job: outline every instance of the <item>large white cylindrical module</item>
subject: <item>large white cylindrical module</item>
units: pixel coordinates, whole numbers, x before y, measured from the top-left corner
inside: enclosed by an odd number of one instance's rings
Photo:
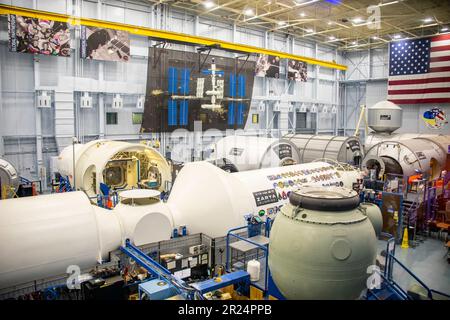
[[[13,165],[8,161],[4,159],[0,159],[0,198],[1,200],[1,196],[4,189],[2,188],[7,188],[12,187],[16,191],[19,185],[19,176],[17,171]]]
[[[358,137],[352,136],[348,137],[344,136],[320,135],[296,134],[286,134],[283,138],[293,143],[299,151],[300,157],[300,163],[306,163],[321,159],[327,159],[343,163],[359,166],[364,156],[364,150]]]
[[[344,188],[304,188],[291,195],[289,203],[283,206],[272,226],[270,236],[268,261],[273,280],[277,287],[286,299],[357,299],[365,288],[368,277],[367,268],[375,263],[377,245],[375,231],[369,219],[358,209],[359,197],[355,191]]]
[[[121,141],[103,140],[97,140],[84,144],[77,144],[67,147],[60,153],[57,163],[57,170],[61,175],[69,177],[72,187],[75,184],[76,189],[85,191],[90,197],[100,193],[99,184],[103,183],[114,189],[129,189],[138,187],[156,189],[166,192],[166,188],[171,179],[171,171],[170,166],[163,156],[156,150],[144,144],[138,143],[130,143]],[[75,179],[73,179],[73,163],[75,160]]]
[[[227,136],[216,142],[213,148],[209,161],[213,162],[218,166],[229,172],[233,172],[283,166],[298,164],[300,159],[298,151],[294,144],[285,139],[250,136]]]
[[[98,227],[98,221],[93,207],[84,193],[80,192],[65,193],[13,199],[0,201],[0,289],[8,286],[48,277],[50,275],[57,275],[65,273],[68,265],[77,265],[81,268],[90,267],[107,255],[110,245],[111,233],[101,236]],[[108,232],[121,231],[117,221],[109,221],[107,216],[104,222]],[[98,212],[99,217],[106,213]],[[117,234],[111,236],[117,239]]]
[[[382,133],[376,133],[372,132],[366,137],[365,144],[365,149],[367,150],[379,143],[386,141],[401,141],[413,139],[420,139],[430,141],[431,143],[439,145],[444,151],[448,153],[449,148],[450,144],[450,135],[436,134],[430,134],[408,133],[394,133],[390,134]]]
[[[118,249],[128,238],[135,244],[139,245],[171,239],[172,221],[168,208],[157,200],[148,198],[130,199],[133,195],[121,201],[114,210],[108,210],[92,205],[86,195],[82,192],[68,192],[55,194],[6,200],[0,201],[0,289],[26,283],[30,281],[42,279],[65,274],[68,266],[77,265],[82,269],[92,267],[98,263],[108,259],[110,252]]]
[[[438,178],[445,166],[447,155],[440,146],[426,139],[408,139],[410,140],[392,141],[383,141],[373,146],[368,150],[362,164],[362,168],[372,169],[376,169],[380,178],[385,174],[398,174],[406,177],[417,174],[417,171],[429,174],[432,179]]]
[[[186,164],[177,177],[167,203],[172,213],[175,226],[185,225],[190,233],[202,232],[212,237],[218,237],[225,236],[230,229],[244,225],[246,215],[274,216],[283,204],[287,202],[290,192],[306,185],[327,186],[343,186],[345,181],[347,187],[351,187],[352,183],[357,181],[349,178],[359,176],[356,171],[341,171],[329,163],[319,162],[297,165],[232,173],[226,172],[207,162],[196,162]]]

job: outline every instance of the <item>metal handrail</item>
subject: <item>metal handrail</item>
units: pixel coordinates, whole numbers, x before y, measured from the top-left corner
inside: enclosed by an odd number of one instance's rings
[[[227,234],[226,241],[226,262],[225,266],[227,272],[231,271],[230,270],[229,266],[230,250],[230,237],[234,237],[238,239],[249,243],[264,251],[265,255],[265,260],[266,269],[264,283],[264,291],[267,291],[268,287],[268,273],[269,275],[268,268],[268,248],[264,245],[259,244],[247,238],[242,237],[236,234],[233,234],[234,231],[245,229],[247,228],[247,226],[243,226],[241,227],[237,227],[229,230]]]
[[[413,273],[405,266],[395,257],[389,253],[387,253],[391,256],[390,258],[394,259],[395,263],[396,262],[410,275],[418,282],[427,290],[427,294],[428,298],[433,299],[432,294],[432,292],[430,288]]]

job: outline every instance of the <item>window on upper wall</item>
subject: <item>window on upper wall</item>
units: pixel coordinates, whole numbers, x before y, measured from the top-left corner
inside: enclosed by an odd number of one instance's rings
[[[143,117],[143,113],[132,113],[132,124],[136,125],[138,124],[142,124]]]
[[[118,119],[117,112],[107,112],[106,115],[106,124],[109,125],[117,125],[118,123]]]

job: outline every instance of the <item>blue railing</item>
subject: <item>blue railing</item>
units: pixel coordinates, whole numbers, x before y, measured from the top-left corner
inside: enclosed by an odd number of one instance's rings
[[[246,242],[251,244],[255,246],[255,249],[260,249],[264,252],[265,262],[265,269],[264,288],[260,288],[266,293],[268,289],[268,278],[269,274],[268,269],[268,246],[259,244],[249,239],[233,233],[234,232],[240,230],[247,229],[248,231],[248,226],[243,226],[241,227],[237,227],[232,229],[228,231],[226,239],[226,271],[230,273],[230,262],[229,264],[230,256],[230,238],[234,237],[235,238]],[[270,230],[271,220],[266,223],[265,235],[268,236],[269,230]],[[259,287],[258,285],[254,284],[255,286]]]
[[[450,298],[450,295],[431,289],[418,277],[401,262],[395,257],[395,239],[391,234],[382,233],[382,236],[388,237],[386,249],[386,266],[383,274],[380,273],[380,275],[384,281],[384,284],[390,287],[397,294],[401,297],[407,300],[412,300],[412,297],[404,290],[400,286],[393,278],[393,273],[394,263],[398,264],[401,268],[405,271],[427,291],[427,297],[433,301],[433,293],[434,293]],[[375,296],[374,292],[370,292]]]

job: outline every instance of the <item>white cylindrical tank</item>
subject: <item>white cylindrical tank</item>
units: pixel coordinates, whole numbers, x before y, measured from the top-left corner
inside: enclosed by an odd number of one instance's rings
[[[216,142],[213,148],[209,161],[213,162],[218,166],[230,172],[244,171],[264,168],[275,167],[290,165],[299,163],[299,154],[296,147],[292,143],[285,139],[250,136],[227,136]]]
[[[90,197],[100,193],[100,183],[104,183],[114,189],[129,189],[139,187],[145,187],[166,191],[166,186],[171,180],[171,170],[170,166],[163,156],[156,150],[144,144],[138,143],[130,143],[121,141],[103,140],[97,140],[84,144],[77,144],[65,148],[58,157],[57,166],[57,170],[61,175],[69,177],[72,187],[75,184],[76,189],[85,191]],[[73,163],[75,160],[75,182],[73,178]]]
[[[359,197],[355,191],[344,188],[304,188],[290,195],[290,202],[283,206],[276,218],[271,229],[269,248],[269,266],[273,281],[286,299],[357,299],[366,287],[366,281],[368,277],[367,268],[375,263],[377,244],[374,230],[368,218],[358,209]]]
[[[368,126],[377,132],[391,133],[396,130],[402,126],[402,109],[397,105],[389,101],[381,101],[368,108]]]
[[[385,174],[397,174],[405,176],[410,176],[416,174],[418,170],[423,173],[427,173],[433,178],[438,178],[445,165],[447,155],[440,146],[425,139],[409,139],[411,140],[391,141],[387,141],[381,142],[373,146],[368,150],[362,164],[362,168],[372,169],[376,169],[380,178]]]
[[[282,137],[287,140],[288,140],[296,146],[300,155],[300,163],[307,163],[319,159],[327,159],[359,166],[364,156],[364,151],[358,137],[353,136],[349,137],[326,135],[289,134]]]
[[[106,234],[102,235],[98,228],[98,219],[93,207],[84,193],[80,192],[65,193],[13,199],[0,201],[0,289],[13,285],[47,277],[51,275],[57,275],[64,274],[69,265],[77,265],[81,268],[90,267],[107,256],[112,238],[120,237],[120,226],[114,218],[110,222],[105,215]],[[104,212],[97,212],[99,216],[109,214]]]
[[[99,262],[109,259],[109,252],[116,250],[129,238],[136,246],[170,239],[172,228],[171,214],[165,206],[157,200],[137,194],[132,205],[128,202],[135,196],[131,194],[119,203],[114,210],[108,210],[92,205],[86,195],[82,192],[68,192],[34,197],[29,197],[0,201],[0,289],[32,281],[65,274],[68,266],[76,265],[83,269],[92,267]],[[140,192],[146,190],[131,190]]]
[[[11,163],[4,159],[0,159],[0,200],[3,191],[3,187],[13,187],[16,191],[19,185],[19,176],[16,169],[15,168]]]
[[[178,175],[173,187],[167,203],[172,213],[175,226],[186,225],[190,233],[202,232],[212,237],[223,237],[232,228],[244,225],[246,215],[272,216],[276,214],[282,205],[287,202],[290,192],[306,185],[312,184],[318,186],[343,186],[345,181],[347,187],[351,187],[353,182],[349,177],[353,177],[357,171],[341,171],[329,163],[319,162],[290,166],[240,172],[230,174],[207,162],[195,162],[186,164]]]
[[[247,271],[250,275],[250,280],[254,282],[255,281],[259,281],[260,277],[260,262],[254,259],[252,260],[250,260],[247,264]]]

